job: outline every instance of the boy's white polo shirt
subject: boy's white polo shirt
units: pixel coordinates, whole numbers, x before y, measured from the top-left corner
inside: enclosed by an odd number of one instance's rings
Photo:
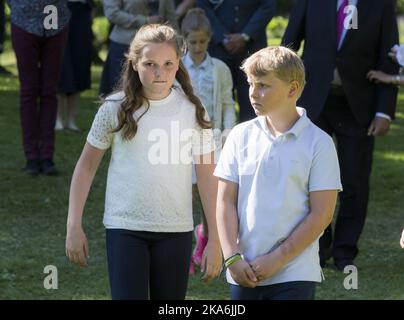
[[[273,249],[292,232],[295,227],[309,214],[309,192],[324,190],[342,190],[338,160],[334,144],[330,136],[312,123],[307,117],[305,109],[296,107],[300,117],[290,130],[275,138],[269,131],[264,117],[258,117],[252,120],[240,124],[233,128],[226,141],[214,173],[215,176],[238,184],[238,200],[237,207],[239,222],[239,247],[246,260],[251,261],[257,257],[266,254]],[[279,272],[269,279],[259,282],[259,286],[291,281],[314,281],[321,282],[321,268],[319,264],[318,241],[315,241]],[[227,279],[231,284],[236,284],[228,272]]]

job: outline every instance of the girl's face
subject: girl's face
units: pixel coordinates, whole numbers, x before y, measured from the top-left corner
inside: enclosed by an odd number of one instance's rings
[[[191,57],[194,62],[198,63],[202,62],[206,55],[206,54],[210,40],[210,35],[205,31],[191,31],[186,38],[187,44],[189,51]]]
[[[143,49],[141,58],[139,59],[133,69],[138,72],[143,88],[143,93],[147,99],[154,100],[160,100],[168,96],[173,83],[175,79],[176,73],[179,67],[179,57],[178,57],[174,47],[168,43],[148,43]]]

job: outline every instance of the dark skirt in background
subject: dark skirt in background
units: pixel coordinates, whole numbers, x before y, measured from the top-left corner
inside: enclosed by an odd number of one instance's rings
[[[90,88],[91,86],[91,53],[92,51],[91,8],[86,4],[78,2],[69,2],[68,7],[71,12],[71,17],[69,25],[69,33],[65,51],[63,65],[59,85],[59,93],[68,94],[72,94],[80,92]]]
[[[115,90],[119,82],[122,70],[123,64],[126,59],[125,55],[128,51],[129,45],[119,43],[109,40],[109,46],[108,55],[106,60],[104,64],[101,81],[100,88],[100,95],[105,96],[109,94]]]

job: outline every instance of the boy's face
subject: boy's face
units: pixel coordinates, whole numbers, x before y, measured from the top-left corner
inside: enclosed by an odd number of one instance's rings
[[[169,93],[175,79],[176,73],[179,67],[179,59],[175,50],[171,44],[167,43],[149,43],[142,49],[142,57],[137,62],[133,69],[138,72],[143,88],[143,92],[146,98],[153,100],[159,100],[165,98]]]
[[[211,38],[209,34],[205,31],[191,31],[186,38],[187,44],[192,60],[200,62],[204,59],[206,54],[209,42]]]
[[[272,111],[274,111],[290,103],[291,85],[281,80],[275,76],[272,71],[264,76],[258,76],[248,75],[247,80],[249,84],[249,97],[253,108],[257,116],[266,116]]]

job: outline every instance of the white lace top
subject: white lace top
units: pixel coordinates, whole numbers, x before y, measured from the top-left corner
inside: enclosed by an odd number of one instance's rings
[[[201,129],[196,120],[195,107],[180,89],[173,89],[167,98],[151,101],[149,109],[138,122],[138,130],[134,138],[129,141],[122,141],[121,132],[115,133],[109,131],[117,126],[117,112],[123,97],[123,92],[110,96],[100,108],[95,118],[87,138],[88,143],[97,148],[104,149],[111,147],[111,156],[108,173],[104,218],[104,224],[106,228],[118,228],[141,231],[162,232],[184,232],[193,230],[192,207],[192,185],[191,178],[192,156],[213,152],[215,148],[212,131]],[[144,105],[133,115],[137,118],[147,109]]]

